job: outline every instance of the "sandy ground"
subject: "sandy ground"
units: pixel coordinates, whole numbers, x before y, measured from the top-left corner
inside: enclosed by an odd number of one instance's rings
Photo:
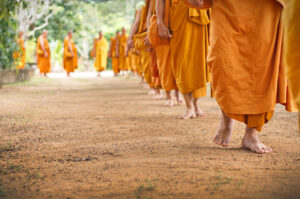
[[[276,198],[289,199],[300,198],[300,136],[297,130],[297,114],[288,113],[279,105],[273,119],[264,129],[260,136],[261,140],[271,146],[274,151],[272,154],[262,155],[254,154],[239,148],[243,133],[244,125],[236,122],[230,148],[226,149],[215,145],[211,141],[218,127],[220,113],[215,100],[207,97],[200,100],[200,104],[207,113],[208,117],[184,121],[175,118],[184,111],[184,106],[176,106],[172,109],[163,107],[164,101],[155,101],[146,95],[147,91],[139,86],[137,79],[111,78],[68,78],[35,78],[30,82],[6,86],[0,90],[0,198],[47,198],[64,199],[87,198],[130,199],[185,198]]]

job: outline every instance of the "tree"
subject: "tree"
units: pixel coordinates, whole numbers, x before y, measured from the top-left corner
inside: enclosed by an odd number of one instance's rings
[[[15,11],[15,9],[21,5],[26,7],[26,2],[23,0],[1,0],[0,3],[0,33],[1,31],[0,38],[0,68],[5,69],[12,68],[14,64],[14,62],[13,53],[17,50],[17,46],[15,38],[16,38],[16,33],[17,25],[16,21],[12,17]]]
[[[19,31],[22,31],[24,34],[24,38],[26,41],[28,37],[33,36],[36,31],[45,28],[48,24],[49,18],[50,18],[54,15],[54,11],[52,10],[49,14],[50,6],[52,0],[26,0],[27,4],[26,6],[22,5],[16,8],[15,14],[15,18],[18,23],[19,27]],[[31,29],[32,25],[38,20],[40,20],[43,22],[37,26],[32,27]]]

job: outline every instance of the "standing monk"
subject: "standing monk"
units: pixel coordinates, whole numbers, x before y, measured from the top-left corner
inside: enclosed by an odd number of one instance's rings
[[[15,59],[17,64],[16,64],[17,69],[21,69],[25,68],[26,56],[26,50],[23,38],[23,33],[21,30],[18,35],[17,43],[18,45],[19,50],[18,51],[13,54],[15,55],[13,55]]]
[[[72,39],[72,35],[73,35],[72,31],[70,31],[69,30],[68,35],[64,40],[64,45],[63,62],[63,66],[67,73],[68,78],[69,77],[71,72],[73,72],[78,68],[78,64],[77,51],[76,47]]]
[[[285,41],[284,39],[285,47],[285,64],[287,67],[287,75],[289,80],[289,84],[292,92],[297,104],[299,110],[300,108],[300,69],[299,65],[300,51],[300,20],[299,22],[300,16],[300,0],[288,0],[290,1],[286,4],[284,17],[285,33]],[[300,116],[299,118],[299,130],[300,128]]]
[[[271,148],[260,142],[257,134],[272,117],[274,112],[276,102],[285,105],[287,111],[291,111],[296,110],[292,103],[290,93],[287,87],[287,80],[282,62],[283,38],[283,28],[281,19],[282,5],[276,0],[265,0],[261,1],[245,0],[213,0],[213,4],[211,22],[211,32],[208,62],[212,75],[213,89],[215,93],[216,99],[221,109],[222,115],[219,129],[214,139],[214,143],[227,147],[229,144],[233,127],[233,119],[237,120],[246,124],[245,133],[242,142],[242,147],[250,150],[256,153],[271,153]],[[187,0],[195,5],[201,0]]]
[[[181,93],[183,93],[186,104],[186,112],[179,118],[184,119],[189,119],[198,116],[202,117],[205,116],[204,112],[198,107],[198,98],[206,96],[206,84],[210,81],[210,77],[206,63],[206,58],[208,46],[208,26],[210,22],[207,10],[199,10],[190,8],[183,4],[183,0],[171,0],[170,17],[170,27],[172,34],[168,28],[163,22],[165,0],[157,0],[156,6],[158,23],[158,29],[159,35],[163,38],[170,38],[170,49],[173,62],[173,67],[176,83]]]
[[[126,49],[128,37],[128,33],[127,35],[126,30],[123,26],[122,31],[122,33],[119,38],[117,42],[117,48],[119,64],[120,69],[127,77],[127,72],[129,68],[129,58],[130,57],[126,56]]]
[[[45,78],[47,75],[47,73],[49,73],[51,68],[51,64],[50,62],[51,58],[51,54],[49,44],[47,38],[48,32],[45,30],[44,30],[41,36],[38,38],[37,43],[37,65],[40,71],[40,74],[44,74]]]
[[[95,50],[94,48],[95,54],[95,65],[94,65],[97,71],[99,77],[101,75],[100,73],[106,69],[107,65],[108,47],[108,43],[107,41],[103,36],[102,30],[101,32],[100,30],[98,39],[96,41]]]
[[[120,71],[118,62],[117,51],[116,53],[117,47],[117,40],[120,35],[120,31],[117,31],[115,37],[111,37],[110,39],[110,43],[109,56],[111,58],[112,62],[112,67],[114,74],[114,76],[118,76],[118,75]]]

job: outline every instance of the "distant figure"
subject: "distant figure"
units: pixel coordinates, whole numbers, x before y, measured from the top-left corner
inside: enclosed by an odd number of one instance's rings
[[[77,49],[72,39],[72,35],[73,35],[72,31],[69,31],[67,36],[64,40],[64,45],[63,62],[63,66],[67,73],[68,78],[69,77],[71,72],[74,72],[78,67],[78,60]]]
[[[126,49],[128,37],[128,33],[127,35],[126,30],[123,26],[122,31],[122,33],[117,42],[117,49],[119,61],[119,66],[121,71],[127,76],[127,72],[129,68],[129,57],[126,57]]]
[[[101,72],[105,70],[107,66],[108,48],[108,44],[107,40],[103,37],[103,34],[101,30],[99,33],[99,37],[95,40],[94,49],[93,49],[95,57],[95,65],[94,65],[97,71],[99,77],[100,75],[101,77]]]
[[[110,45],[109,56],[111,58],[112,62],[112,67],[114,74],[114,76],[118,76],[118,74],[120,71],[118,60],[117,53],[117,41],[120,36],[120,31],[117,31],[115,37],[111,37],[110,41]]]
[[[51,54],[49,44],[47,39],[48,31],[44,30],[42,34],[38,39],[37,44],[37,65],[40,71],[40,74],[43,74],[46,78],[47,74],[48,72],[49,74],[51,67],[51,62],[50,64]]]
[[[23,33],[21,30],[18,35],[17,41],[18,45],[18,51],[15,52],[13,56],[16,61],[16,65],[17,69],[21,69],[25,68],[26,52],[26,50],[23,38]]]

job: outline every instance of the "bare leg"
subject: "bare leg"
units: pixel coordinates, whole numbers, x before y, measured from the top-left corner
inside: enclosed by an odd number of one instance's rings
[[[204,117],[207,115],[202,111],[204,110],[201,110],[198,104],[198,99],[200,98],[194,98],[193,101],[194,108],[196,116],[199,117]]]
[[[150,88],[150,92],[149,90],[148,95],[155,95],[155,88],[151,87]]]
[[[180,117],[178,118],[183,119],[188,119],[195,118],[196,116],[194,111],[193,102],[193,98],[192,93],[187,93],[189,94],[185,94],[183,95],[185,100],[186,106],[186,110],[184,114]]]
[[[252,151],[253,152],[260,154],[268,153],[272,152],[272,149],[269,147],[260,142],[257,135],[257,130],[254,128],[252,128],[246,127],[245,134],[242,143],[242,148],[244,148]]]
[[[67,72],[67,77],[70,77],[70,72]]]
[[[44,77],[47,77],[47,73],[44,73]]]
[[[173,107],[174,104],[173,103],[172,94],[171,96],[171,91],[166,91],[166,96],[167,100],[164,106],[167,107]]]
[[[227,116],[226,115],[223,110],[221,110],[222,116],[221,114],[220,126],[213,140],[213,142],[224,147],[228,147],[228,146],[230,142],[232,132],[233,128],[233,120]]]
[[[178,105],[182,105],[183,103],[183,101],[178,90],[175,90],[175,94],[177,101]]]

